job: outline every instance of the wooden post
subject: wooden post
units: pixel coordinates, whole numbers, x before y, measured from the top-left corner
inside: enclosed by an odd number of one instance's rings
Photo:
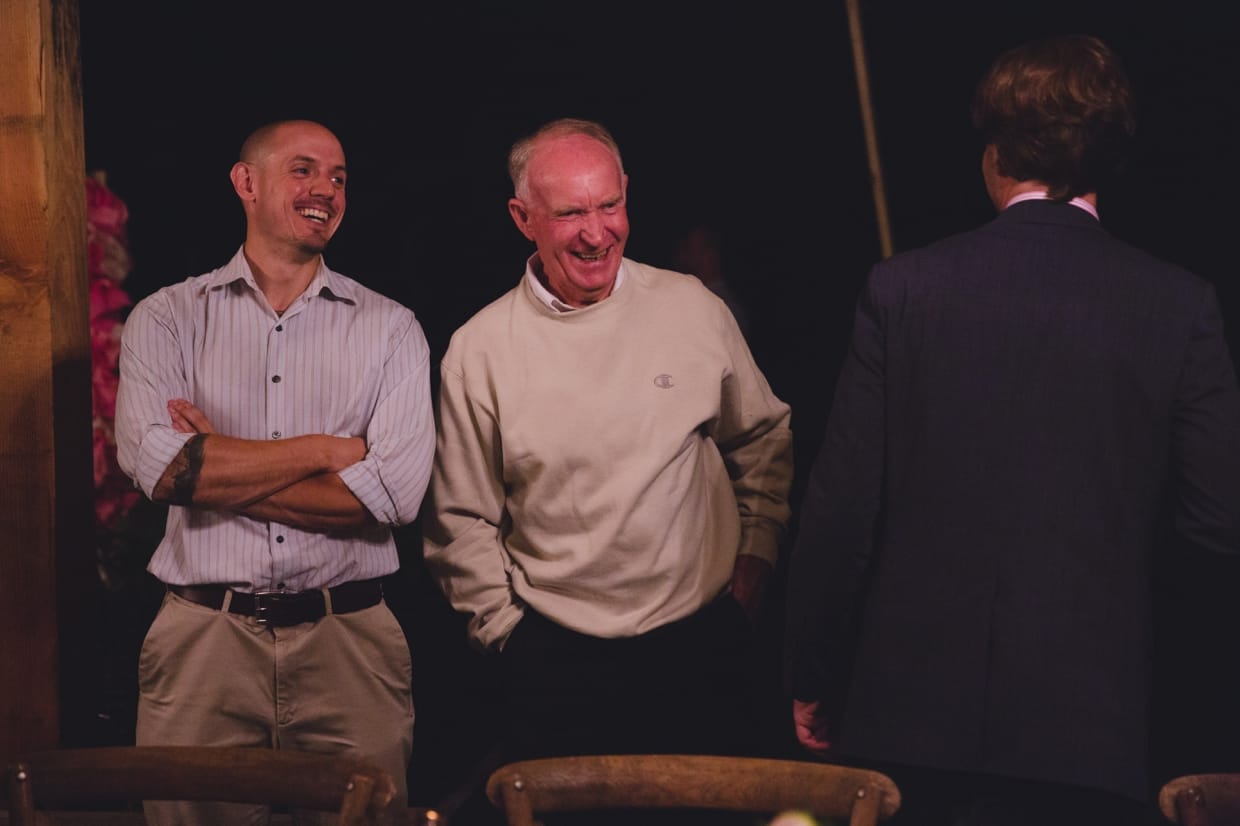
[[[0,0],[0,646],[5,664],[0,670],[0,760],[26,749],[55,747],[60,741],[63,691],[72,691],[82,676],[61,663],[88,658],[74,643],[87,629],[70,627],[57,613],[65,607],[77,612],[93,567],[89,310],[85,233],[86,219],[78,9],[76,0]]]
[[[885,259],[894,253],[876,129],[874,119],[861,17],[858,0],[846,0],[851,43],[863,125],[880,245],[881,256]]]

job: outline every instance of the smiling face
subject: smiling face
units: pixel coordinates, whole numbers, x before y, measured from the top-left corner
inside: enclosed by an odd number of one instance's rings
[[[525,197],[513,197],[509,202],[510,213],[519,230],[536,245],[539,273],[552,293],[571,306],[582,307],[607,298],[614,285],[629,232],[625,201],[627,180],[615,155],[601,142],[579,133],[546,138],[532,153],[526,169]]]
[[[335,136],[323,126],[308,121],[295,121],[278,125],[248,141],[232,174],[235,189],[243,201],[247,216],[247,247],[256,246],[282,252],[292,260],[304,260],[320,254],[339,226],[344,214],[346,173],[343,149]]]

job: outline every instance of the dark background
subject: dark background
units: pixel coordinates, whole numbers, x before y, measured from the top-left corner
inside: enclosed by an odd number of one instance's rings
[[[719,231],[727,276],[748,317],[750,344],[777,394],[792,404],[799,470],[793,503],[819,443],[860,280],[880,255],[845,7],[840,3],[637,3],[598,5],[544,2],[384,3],[82,3],[81,21],[87,169],[106,171],[109,187],[128,204],[133,271],[124,285],[133,298],[224,264],[243,240],[243,217],[227,176],[241,142],[256,125],[282,117],[309,117],[333,127],[344,143],[350,171],[348,215],[326,256],[330,265],[411,306],[423,322],[436,362],[456,325],[517,282],[530,249],[507,217],[506,151],[511,142],[553,116],[575,115],[604,121],[619,139],[629,174],[630,258],[671,267],[674,242],[698,221]],[[972,86],[999,51],[1036,36],[1074,31],[1102,35],[1124,58],[1138,95],[1139,136],[1126,178],[1099,198],[1102,221],[1114,234],[1198,272],[1218,287],[1236,352],[1240,307],[1233,248],[1240,41],[1223,2],[922,2],[861,3],[872,95],[896,251],[974,227],[994,215],[979,178],[981,146],[968,123]],[[1179,549],[1160,561],[1158,773],[1238,767],[1237,588],[1237,565]],[[464,647],[463,628],[420,571],[416,524],[400,534],[407,569],[391,585],[413,648],[418,719],[411,787],[415,803],[449,799],[488,748],[494,713],[488,664]],[[766,645],[756,672],[769,695],[773,750],[795,754],[777,681],[780,581],[761,630]],[[126,708],[113,708],[111,737],[127,737]],[[128,677],[129,641],[119,644],[117,673]]]

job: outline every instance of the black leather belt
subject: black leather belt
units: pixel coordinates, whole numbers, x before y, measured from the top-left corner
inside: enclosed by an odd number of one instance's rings
[[[231,591],[232,596],[228,609],[230,613],[254,618],[259,624],[280,627],[285,627],[319,620],[327,614],[327,601],[322,590],[308,590],[299,592],[281,591],[261,591],[252,593]],[[351,582],[327,589],[330,595],[331,613],[340,614],[361,610],[378,604],[383,596],[381,579],[370,579]],[[222,609],[228,589],[222,586],[199,585],[195,586],[168,585],[170,592],[188,601],[218,610]]]

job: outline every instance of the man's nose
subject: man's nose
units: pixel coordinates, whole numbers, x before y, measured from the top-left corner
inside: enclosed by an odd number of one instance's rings
[[[606,233],[606,228],[605,223],[601,215],[596,212],[591,212],[582,216],[580,227],[580,233],[583,240],[590,244],[597,244],[604,240]]]

